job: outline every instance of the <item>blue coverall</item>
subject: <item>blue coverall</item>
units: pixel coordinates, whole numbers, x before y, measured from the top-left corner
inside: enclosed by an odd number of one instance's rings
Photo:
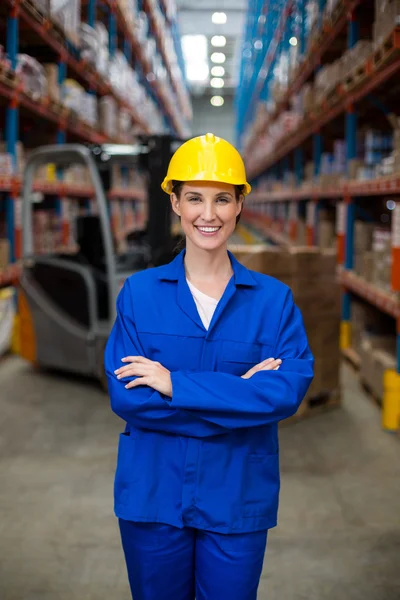
[[[170,264],[136,273],[126,281],[117,301],[117,317],[106,348],[105,362],[112,408],[126,423],[126,430],[120,436],[115,484],[115,512],[119,520],[133,600],[190,600],[196,594],[197,600],[255,600],[268,530],[277,524],[279,487],[278,422],[295,413],[313,378],[313,362],[301,316],[288,287],[274,278],[248,270],[229,253],[234,273],[216,309],[208,331],[204,328],[186,280],[183,250]],[[140,355],[159,362],[171,372],[172,399],[146,386],[125,390],[127,379],[117,380],[114,370],[122,366],[121,358]],[[248,380],[241,378],[251,367],[269,357],[283,359],[279,371],[259,371]]]

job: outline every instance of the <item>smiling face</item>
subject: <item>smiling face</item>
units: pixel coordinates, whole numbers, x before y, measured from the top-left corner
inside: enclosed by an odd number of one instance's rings
[[[214,250],[226,244],[228,239],[234,231],[236,226],[236,218],[241,212],[243,200],[243,196],[237,197],[235,186],[223,183],[205,182],[185,182],[177,196],[174,192],[171,196],[171,202],[173,210],[181,219],[181,225],[188,243],[205,250]]]

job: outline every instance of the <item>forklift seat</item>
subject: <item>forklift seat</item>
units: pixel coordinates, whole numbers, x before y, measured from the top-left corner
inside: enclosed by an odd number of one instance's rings
[[[97,292],[97,311],[99,320],[107,320],[109,317],[109,301],[106,271],[104,242],[101,227],[100,217],[96,215],[84,215],[78,217],[76,222],[77,238],[77,242],[80,249],[76,257],[82,264],[86,263],[89,267],[94,278]]]

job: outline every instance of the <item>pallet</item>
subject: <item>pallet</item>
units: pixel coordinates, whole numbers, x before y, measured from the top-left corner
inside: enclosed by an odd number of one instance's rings
[[[350,92],[354,90],[363,85],[363,84],[368,77],[369,76],[367,67],[367,63],[363,63],[351,71],[345,78],[343,82],[343,86],[346,92]]]
[[[382,407],[382,398],[373,390],[372,389],[367,382],[360,377],[359,382],[362,389],[374,402],[376,404],[380,407]]]
[[[333,390],[335,391],[324,392],[312,397],[306,397],[301,404],[296,414],[281,423],[289,425],[298,422],[304,419],[316,416],[332,410],[339,407],[341,404],[341,395],[340,390]]]
[[[342,355],[347,363],[356,371],[358,372],[360,369],[361,365],[361,361],[360,357],[356,351],[351,348],[347,348],[342,350]]]
[[[373,65],[376,70],[387,64],[391,62],[400,55],[400,27],[393,30],[383,43],[376,49],[373,55]]]

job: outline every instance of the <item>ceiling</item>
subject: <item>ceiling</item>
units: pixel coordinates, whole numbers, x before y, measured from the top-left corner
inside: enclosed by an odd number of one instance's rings
[[[223,52],[226,56],[226,60],[223,66],[225,70],[224,81],[225,85],[221,91],[210,87],[209,80],[205,82],[189,82],[192,93],[197,95],[214,93],[224,95],[232,95],[238,82],[241,57],[242,39],[248,5],[248,0],[177,0],[179,26],[181,35],[197,35],[202,34],[208,37],[208,55],[210,71],[213,65],[210,58],[213,52]],[[214,48],[211,44],[211,38],[215,35],[222,35],[226,37],[226,46],[222,48]],[[227,16],[227,23],[219,25],[213,23],[211,17],[214,12],[224,12]]]

